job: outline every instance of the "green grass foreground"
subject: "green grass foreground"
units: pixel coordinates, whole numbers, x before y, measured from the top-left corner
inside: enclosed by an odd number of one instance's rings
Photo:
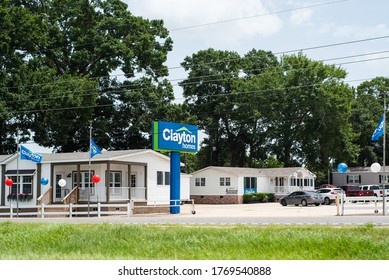
[[[389,260],[389,228],[376,227],[372,225],[342,227],[320,226],[246,226],[242,225],[230,226],[189,226],[169,225],[163,226],[111,224],[58,224],[1,222],[0,227],[0,259],[49,260],[79,260],[83,259],[96,260],[116,260],[120,259],[137,260],[167,260],[171,259],[186,260],[319,260]]]

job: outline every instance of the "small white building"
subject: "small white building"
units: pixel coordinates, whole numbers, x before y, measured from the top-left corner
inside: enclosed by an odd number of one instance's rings
[[[232,204],[243,203],[243,195],[250,193],[273,193],[277,199],[295,190],[314,190],[316,176],[304,167],[274,168],[247,168],[210,166],[192,173],[190,185],[190,197],[197,203],[215,204],[220,203]]]
[[[1,180],[0,197],[0,206],[15,205],[17,190],[19,185],[19,196],[18,200],[20,207],[34,206],[39,204],[38,199],[45,195],[49,197],[45,204],[62,203],[65,197],[73,194],[76,199],[75,203],[97,202],[104,203],[121,203],[131,201],[165,204],[170,204],[170,158],[158,152],[148,149],[141,150],[105,151],[93,157],[91,161],[91,167],[89,171],[89,152],[60,153],[42,154],[42,163],[37,163],[27,160],[21,160],[15,155],[0,156],[0,176]],[[189,200],[190,175],[181,173],[181,200]],[[91,182],[93,175],[100,175],[100,181],[95,184]],[[66,184],[63,188],[57,183],[62,179],[66,180]],[[11,187],[6,186],[6,181],[9,177],[13,182]],[[42,178],[47,178],[49,183],[45,185],[42,184]]]

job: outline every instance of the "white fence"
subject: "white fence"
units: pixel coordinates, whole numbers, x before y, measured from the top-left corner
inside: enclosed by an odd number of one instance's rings
[[[97,217],[113,215],[117,215],[129,217],[133,215],[134,209],[139,208],[177,207],[180,207],[180,204],[187,201],[176,200],[168,201],[146,201],[145,205],[136,205],[132,199],[130,202],[121,204],[103,204],[99,203],[87,204],[53,204],[47,205],[43,204],[38,206],[24,207],[16,208],[16,205],[2,206],[0,208],[0,218],[3,217],[11,218],[24,216],[25,217],[36,217],[41,218],[50,217],[58,217],[58,216],[71,218],[75,216],[97,216]],[[192,207],[191,208],[191,213],[195,215],[194,202],[195,201],[191,200]]]
[[[124,204],[104,204],[98,203],[96,204],[55,204],[47,205],[43,204],[38,206],[33,206],[24,208],[22,207],[16,208],[15,205],[5,206],[0,207],[0,210],[4,209],[8,209],[10,211],[4,212],[6,211],[0,212],[0,217],[7,217],[11,218],[23,216],[32,217],[37,217],[44,218],[50,216],[61,216],[65,217],[82,216],[96,216],[100,217],[103,215],[122,215],[131,216],[133,208],[130,203]],[[116,209],[115,211],[109,211],[110,207]],[[125,209],[127,210],[120,210]]]
[[[347,211],[352,210],[354,214],[368,214],[375,213],[373,214],[382,213],[386,210],[385,213],[388,214],[388,209],[389,197],[386,197],[385,202],[386,209],[384,209],[383,202],[383,197],[369,196],[350,197],[342,198],[342,196],[339,196],[339,200],[337,200],[337,215],[344,216]]]

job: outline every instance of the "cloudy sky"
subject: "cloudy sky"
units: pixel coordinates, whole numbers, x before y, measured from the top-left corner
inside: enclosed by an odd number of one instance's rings
[[[169,75],[173,85],[177,84],[177,80],[186,78],[186,73],[178,67],[185,57],[204,49],[211,48],[222,50],[235,51],[242,55],[253,49],[261,49],[279,54],[293,50],[302,50],[309,57],[316,60],[324,60],[328,63],[340,65],[348,71],[347,81],[354,86],[358,85],[361,81],[379,76],[389,77],[389,1],[385,0],[264,0],[122,0],[127,3],[131,12],[135,15],[150,19],[163,19],[166,27],[170,30],[170,35],[174,41],[173,50],[169,55],[167,65],[172,68]],[[179,93],[179,87],[175,86],[175,92]]]

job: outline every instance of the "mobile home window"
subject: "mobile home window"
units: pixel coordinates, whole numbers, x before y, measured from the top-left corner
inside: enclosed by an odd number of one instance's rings
[[[166,185],[170,185],[170,172],[157,171],[157,185],[161,185],[159,186]]]
[[[73,181],[73,186],[77,186],[83,189],[85,188],[89,188],[89,187],[93,188],[94,186],[91,179],[94,175],[94,170],[91,170],[89,174],[89,171],[80,171],[80,175],[79,182],[77,182],[77,171],[73,171],[72,177]]]
[[[205,182],[206,182],[205,178],[195,178],[195,186],[205,186]]]
[[[384,177],[384,175],[379,175],[379,183],[380,183],[385,183],[389,182],[389,175],[387,175]],[[384,182],[384,179],[386,176],[386,181]]]
[[[359,184],[361,181],[361,175],[348,175],[347,178],[347,183],[354,184]]]
[[[257,178],[255,177],[245,177],[244,180],[244,188],[257,188]]]
[[[284,178],[282,177],[276,177],[275,180],[275,186],[284,186]]]
[[[11,193],[17,193],[17,187],[19,182],[19,193],[28,194],[32,194],[32,175],[19,175],[19,181],[18,183],[17,176],[9,176],[11,180],[12,178],[13,184],[11,188]]]
[[[161,171],[157,171],[157,185],[163,185],[163,172]]]
[[[170,172],[165,172],[165,185],[170,185]]]
[[[122,175],[122,174],[119,170],[118,172],[110,172],[110,190],[111,194],[121,194]]]
[[[230,186],[231,184],[231,182],[230,177],[220,177],[220,186]]]

